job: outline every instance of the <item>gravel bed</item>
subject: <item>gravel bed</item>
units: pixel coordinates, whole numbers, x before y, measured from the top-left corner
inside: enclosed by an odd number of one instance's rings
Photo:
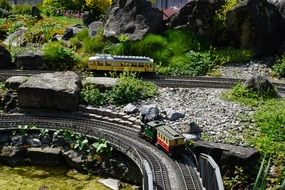
[[[228,143],[245,146],[247,145],[243,137],[243,132],[245,128],[250,128],[254,127],[254,123],[248,119],[255,112],[254,108],[243,106],[237,103],[228,101],[221,98],[225,89],[216,89],[194,88],[186,89],[188,88],[159,88],[159,96],[133,104],[139,108],[143,105],[152,104],[156,104],[160,110],[160,113],[166,113],[170,110],[180,111],[185,113],[185,117],[175,121],[164,120],[175,129],[183,122],[189,123],[193,121],[197,123],[202,130],[202,138],[209,141]],[[260,75],[267,76],[272,81],[285,83],[285,81],[270,77],[270,69],[268,66],[272,61],[272,59],[265,59],[267,60],[254,61],[244,64],[231,64],[218,68],[220,69],[221,77],[238,78],[247,79],[255,75]],[[108,108],[118,111],[123,111],[123,106],[120,107],[110,106]],[[137,113],[136,117],[140,117]]]

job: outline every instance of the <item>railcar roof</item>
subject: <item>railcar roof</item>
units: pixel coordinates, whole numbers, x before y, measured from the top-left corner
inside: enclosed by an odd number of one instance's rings
[[[149,125],[151,127],[156,127],[166,124],[162,121],[151,121],[146,124]]]
[[[97,60],[110,60],[114,61],[118,60],[119,61],[124,60],[131,61],[133,60],[138,61],[154,61],[151,58],[143,56],[129,56],[119,55],[103,54],[96,54],[96,55],[89,58],[90,61]]]
[[[185,137],[179,133],[172,128],[172,127],[166,125],[162,125],[164,126],[157,127],[157,131],[158,131],[168,139],[171,140],[180,139]]]

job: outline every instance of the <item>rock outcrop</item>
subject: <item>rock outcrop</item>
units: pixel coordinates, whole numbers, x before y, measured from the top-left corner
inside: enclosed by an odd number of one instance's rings
[[[282,41],[284,34],[284,26],[283,21],[281,16],[274,6],[270,3],[265,0],[244,0],[235,6],[232,10],[228,12],[226,22],[227,30],[229,41],[231,41],[236,45],[241,48],[251,48],[257,56],[271,55],[277,52],[281,46]]]
[[[169,27],[173,28],[176,27],[181,27],[183,26],[191,31],[195,34],[211,39],[213,39],[214,35],[212,25],[215,12],[220,6],[221,8],[221,2],[223,1],[215,0],[191,0],[191,1],[181,8],[179,12],[172,16],[169,23]]]
[[[12,67],[12,60],[10,52],[4,48],[4,47],[0,45],[0,69],[7,69]]]
[[[117,85],[118,81],[118,78],[104,77],[85,77],[87,78],[83,81],[83,85],[87,85],[89,84],[94,85],[98,88],[103,91],[105,90],[109,90],[113,88],[113,87]]]
[[[266,77],[262,76],[255,76],[253,77],[252,77],[245,82],[245,87],[254,92],[258,93],[260,95],[268,95],[277,96],[277,94],[273,85]]]
[[[24,76],[13,76],[9,78],[5,81],[5,85],[8,89],[12,89],[14,90],[18,89],[19,86],[28,80],[28,77]]]
[[[111,7],[106,14],[103,24],[104,24],[104,36],[109,38],[112,37],[118,38],[122,34],[126,35],[131,40],[139,40],[143,38],[146,34],[151,33],[158,33],[162,31],[163,27],[163,15],[161,11],[157,9],[152,7],[151,3],[149,1],[141,0],[114,0]]]
[[[38,70],[47,69],[47,66],[44,60],[43,56],[43,52],[28,52],[16,56],[15,60],[16,66],[19,69],[27,69],[27,70],[31,69]]]
[[[20,107],[29,108],[45,108],[60,109],[65,110],[72,111],[76,110],[79,100],[80,88],[81,82],[79,76],[73,72],[57,72],[53,73],[49,73],[34,75],[30,77],[26,82],[19,86],[18,91],[18,101]]]
[[[257,160],[259,156],[258,151],[253,148],[244,147],[240,146],[236,146],[232,145],[219,143],[207,142],[197,141],[199,142],[194,143],[193,148],[192,150],[198,155],[201,153],[209,154],[217,163],[221,169],[221,171],[222,175],[226,173],[227,172],[234,172],[235,170],[235,166],[243,166],[247,169],[252,169],[252,163],[256,163]]]

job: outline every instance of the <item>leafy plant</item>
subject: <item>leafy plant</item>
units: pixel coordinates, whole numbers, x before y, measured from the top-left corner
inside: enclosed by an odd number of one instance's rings
[[[253,187],[253,190],[265,190],[266,188],[266,182],[270,166],[271,161],[271,157],[270,156],[268,162],[267,160],[267,165],[264,169],[265,159],[266,161],[266,156],[264,156],[257,176]]]
[[[284,54],[279,58],[278,58],[276,62],[273,66],[272,68],[272,72],[273,76],[281,77],[285,77],[285,54]]]
[[[13,135],[15,135],[18,131],[20,135],[25,135],[26,134],[31,130],[38,130],[38,128],[33,124],[29,124],[27,125],[23,125],[25,126],[19,125],[18,124],[18,129],[16,132],[15,131]]]
[[[13,9],[13,12],[16,14],[31,15],[32,15],[32,6],[28,5],[15,5]]]
[[[72,50],[68,49],[63,46],[58,42],[50,42],[44,46],[44,58],[48,63],[50,69],[55,70],[59,70],[70,69],[75,65],[76,61],[77,60],[75,55]]]
[[[112,150],[112,148],[109,144],[109,143],[110,142],[105,139],[100,139],[100,140],[92,144],[92,146],[96,149],[96,153],[107,155],[109,155]]]
[[[223,179],[224,185],[226,190],[227,189],[244,189],[244,188],[249,181],[249,176],[246,175],[243,167],[239,167],[235,166],[235,169],[233,177],[228,177],[224,176]]]
[[[91,85],[85,85],[81,91],[81,100],[84,104],[85,103],[92,105],[102,105],[106,103],[107,103],[107,99],[105,94],[100,92],[98,88],[95,87],[97,86]]]
[[[6,0],[0,0],[0,8],[4,9],[8,11],[10,11],[12,8],[8,1]]]
[[[250,60],[253,56],[253,52],[249,50],[240,49],[236,49],[231,47],[226,47],[228,48],[219,49],[215,48],[211,48],[210,52],[211,54],[212,59],[216,64],[223,65],[227,63],[232,63],[245,62]]]
[[[140,99],[144,99],[155,96],[157,93],[157,87],[153,84],[149,82],[144,82],[135,78],[135,76],[127,72],[123,72],[125,73],[121,74],[117,85],[111,90],[110,95],[110,99],[113,103],[118,104],[122,104],[127,103],[134,102]]]

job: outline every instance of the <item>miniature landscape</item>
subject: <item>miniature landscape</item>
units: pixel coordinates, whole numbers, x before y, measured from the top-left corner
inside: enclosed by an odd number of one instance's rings
[[[225,189],[285,189],[285,110],[284,91],[280,91],[272,82],[284,84],[285,70],[285,1],[257,0],[190,1],[168,16],[167,11],[173,11],[171,7],[166,7],[163,12],[144,0],[82,0],[70,1],[46,0],[35,6],[24,4],[13,5],[5,0],[0,0],[0,36],[1,114],[3,118],[10,115],[31,113],[37,115],[42,113],[70,115],[80,112],[91,115],[102,113],[114,122],[123,124],[137,130],[148,121],[161,120],[187,138],[186,146],[198,156],[201,152],[211,155],[220,167]],[[102,137],[94,138],[79,132],[73,132],[72,126],[83,124],[94,126],[86,121],[80,120],[71,122],[63,120],[58,126],[59,130],[50,130],[32,122],[28,125],[19,125],[15,128],[0,131],[0,186],[12,190],[16,185],[28,189],[109,189],[96,181],[101,177],[114,178],[115,189],[142,189],[142,175],[139,166],[112,142]],[[147,56],[154,60],[155,72],[150,76],[128,70],[118,73],[111,70],[105,73],[93,71],[88,68],[89,58],[96,54],[105,54],[131,56]],[[238,83],[230,89],[207,88],[160,87],[147,78],[160,76],[213,77],[217,78],[246,79],[244,83]],[[27,71],[28,75],[4,77],[1,72]],[[174,174],[169,174],[169,180],[178,185]],[[11,183],[10,178],[16,178],[17,184]],[[55,166],[65,166],[60,172]],[[167,163],[169,155],[161,161]],[[68,179],[70,188],[64,183]],[[144,146],[149,146],[143,141]]]

